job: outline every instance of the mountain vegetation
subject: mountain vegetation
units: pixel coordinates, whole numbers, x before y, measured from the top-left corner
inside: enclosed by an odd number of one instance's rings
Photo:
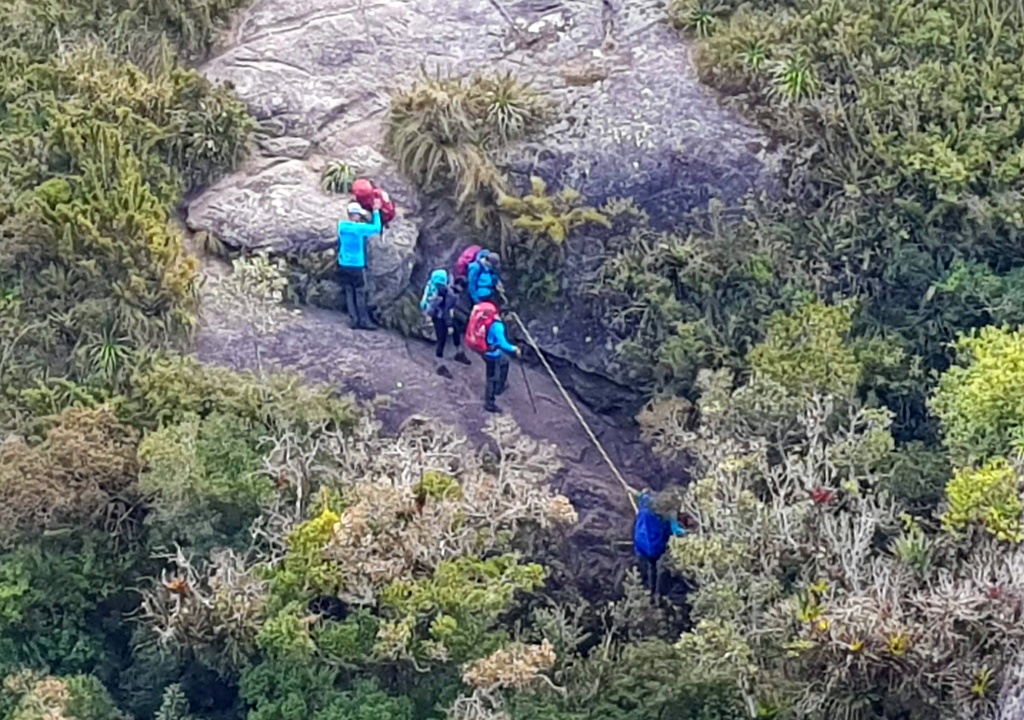
[[[430,419],[414,418],[387,435],[370,408],[262,363],[261,342],[288,316],[286,267],[262,257],[236,258],[232,273],[204,288],[206,308],[231,307],[257,361],[251,374],[205,365],[188,355],[201,315],[199,262],[186,251],[177,215],[181,202],[242,162],[256,124],[229,87],[210,83],[193,70],[239,3],[229,0],[0,0],[0,720],[1016,720],[1024,715],[1024,584],[1022,230],[1024,5],[1015,0],[670,0],[666,19],[694,46],[702,79],[766,129],[788,157],[779,192],[729,209],[714,201],[671,232],[618,221],[629,202],[595,208],[571,188],[512,189],[502,169],[503,153],[560,112],[515,75],[426,76],[393,98],[385,144],[403,174],[497,237],[524,282],[514,289],[523,302],[549,301],[562,291],[562,255],[581,232],[605,233],[612,250],[586,288],[649,402],[637,418],[646,443],[692,468],[692,483],[657,499],[662,512],[690,519],[661,564],[687,591],[684,604],[632,571],[606,581],[607,596],[586,595],[562,553],[580,514],[551,482],[560,471],[556,450],[502,417],[488,424],[483,448]],[[346,192],[352,171],[340,163],[323,174],[325,191]]]

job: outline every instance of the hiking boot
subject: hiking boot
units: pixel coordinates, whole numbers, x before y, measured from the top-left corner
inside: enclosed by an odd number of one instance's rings
[[[495,404],[491,404],[489,405],[485,405],[485,410],[490,413],[502,413],[501,409]]]
[[[464,352],[457,352],[453,360],[464,365],[471,365],[470,359],[466,356]]]
[[[358,330],[371,331],[375,331],[379,329],[378,326],[371,321],[365,321],[356,324],[354,329]]]
[[[446,379],[453,379],[453,375],[447,367],[441,364],[436,370],[436,374]]]

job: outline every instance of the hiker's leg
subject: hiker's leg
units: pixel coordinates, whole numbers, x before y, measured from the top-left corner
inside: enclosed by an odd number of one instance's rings
[[[368,306],[368,298],[365,280],[365,270],[358,270],[355,276],[355,280],[356,286],[355,293],[358,321],[359,328],[370,330],[376,329],[376,327],[369,317]]]
[[[435,331],[436,339],[435,357],[439,358],[443,358],[445,348],[448,334],[448,327],[444,320],[440,318],[433,318],[432,320]]]
[[[497,410],[495,399],[496,382],[497,370],[496,361],[490,358],[485,358],[485,364],[486,368],[485,377],[485,409],[492,412]]]
[[[503,394],[507,388],[507,380],[510,366],[510,362],[507,356],[502,355],[497,368],[496,389],[496,394],[499,395]]]
[[[359,321],[356,303],[356,290],[351,277],[350,273],[347,269],[339,267],[337,276],[342,289],[342,295],[345,301],[346,310],[350,319],[350,327],[355,328],[359,325]]]
[[[453,343],[456,349],[455,361],[469,366],[472,363],[466,355],[463,343],[467,323],[462,319],[454,315],[452,321]]]

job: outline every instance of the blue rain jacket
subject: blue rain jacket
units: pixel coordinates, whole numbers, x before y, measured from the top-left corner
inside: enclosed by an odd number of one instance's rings
[[[491,325],[488,331],[487,338],[487,344],[490,349],[484,356],[489,359],[499,359],[504,352],[513,355],[517,352],[517,347],[509,342],[506,336],[503,320],[497,319]]]
[[[338,224],[338,265],[347,268],[362,269],[366,267],[366,242],[368,238],[381,232],[382,224],[379,211],[374,210],[373,215],[373,220],[370,224],[355,222],[346,219],[340,220]]]
[[[469,266],[467,278],[469,293],[475,304],[491,299],[500,279],[499,275],[493,269],[482,264],[479,258],[485,257],[490,251],[483,250]]]

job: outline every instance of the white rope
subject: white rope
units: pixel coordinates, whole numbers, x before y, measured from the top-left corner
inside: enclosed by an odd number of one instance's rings
[[[626,481],[590,427],[565,388],[556,375],[539,346],[517,313],[509,312],[511,316],[516,322],[525,335],[527,340],[538,356],[542,364],[568,404],[570,408],[603,458],[626,493],[634,512],[639,512],[634,497],[637,492]]]

